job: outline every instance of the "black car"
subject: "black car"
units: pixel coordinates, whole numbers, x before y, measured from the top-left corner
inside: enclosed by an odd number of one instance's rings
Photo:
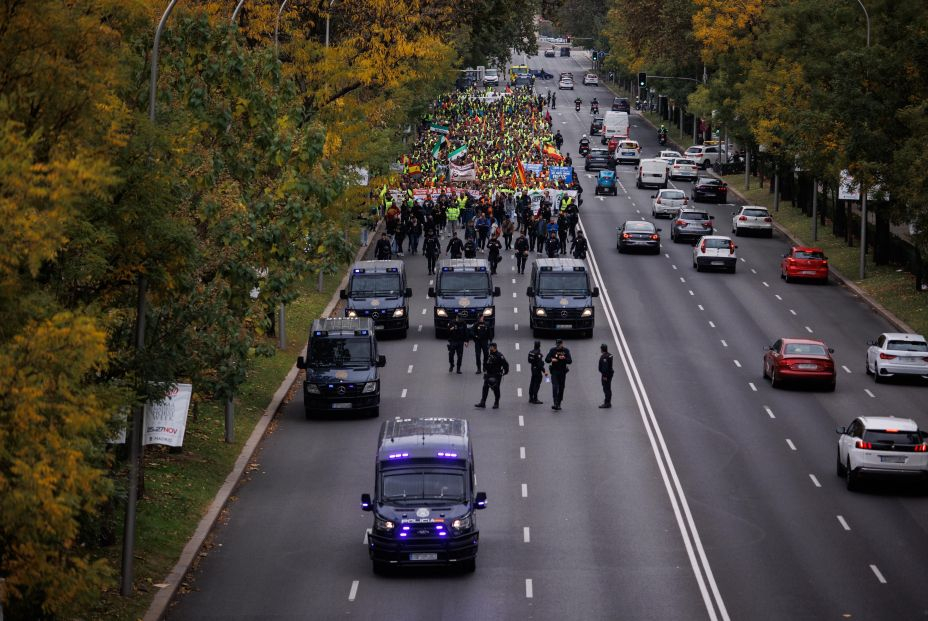
[[[660,254],[660,228],[656,228],[652,222],[637,220],[628,220],[617,231],[616,247],[620,253],[635,250],[649,251],[655,254]]]
[[[615,171],[616,167],[616,161],[607,149],[591,149],[585,160],[584,170],[588,172],[590,171],[608,169]]]
[[[611,108],[612,111],[630,112],[630,105],[628,99],[623,97],[614,97]]]
[[[563,57],[570,57],[571,53],[571,48],[566,46],[564,46],[560,48],[560,56]]]
[[[603,131],[604,117],[594,117],[590,125],[590,129],[589,134],[592,136],[599,136],[603,135]]]
[[[723,181],[714,177],[699,177],[695,183],[692,193],[692,199],[694,203],[700,200],[709,200],[724,204],[727,200],[727,184]]]

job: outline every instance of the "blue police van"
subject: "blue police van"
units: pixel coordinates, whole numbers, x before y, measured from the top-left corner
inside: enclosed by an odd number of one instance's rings
[[[340,291],[340,298],[346,301],[344,313],[347,318],[368,317],[374,321],[374,329],[380,333],[391,333],[406,336],[409,324],[409,300],[412,296],[412,290],[407,285],[405,265],[401,260],[372,260],[358,262],[353,265],[349,273],[347,288]]]
[[[488,261],[483,259],[450,259],[438,261],[434,287],[429,287],[428,296],[435,299],[433,318],[436,336],[445,336],[452,321],[463,321],[470,327],[482,316],[489,329],[490,339],[495,335],[495,297],[500,295],[500,288],[493,286]]]
[[[540,258],[533,261],[530,284],[526,292],[530,300],[530,326],[536,336],[542,331],[547,330],[557,332],[580,332],[592,338],[595,317],[594,298],[599,296],[598,287],[593,287],[584,260],[570,258]]]

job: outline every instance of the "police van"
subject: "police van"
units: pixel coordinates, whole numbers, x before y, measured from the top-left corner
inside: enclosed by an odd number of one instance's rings
[[[380,430],[375,467],[374,493],[361,495],[361,508],[374,514],[373,526],[368,537],[368,549],[375,574],[397,566],[446,565],[459,567],[471,572],[475,570],[479,536],[475,512],[487,506],[486,493],[477,492],[473,450],[466,420],[449,418],[397,418],[383,422]]]
[[[373,417],[379,416],[380,392],[380,368],[386,364],[385,356],[379,355],[373,321],[369,318],[326,318],[313,320],[305,356],[300,356],[297,361],[297,367],[306,371],[303,387],[304,406],[307,419],[322,413],[343,411],[364,412]]]
[[[374,323],[374,329],[379,332],[388,332],[400,334],[405,337],[408,330],[408,301],[413,292],[407,285],[405,266],[404,261],[394,260],[372,260],[356,262],[351,268],[347,288],[340,291],[340,298],[347,301],[344,312],[346,317],[370,317]]]
[[[592,338],[595,312],[593,298],[600,296],[598,287],[591,287],[590,277],[585,262],[579,259],[565,258],[540,258],[533,261],[530,284],[526,291],[527,295],[530,299],[530,326],[536,336],[544,329],[559,332],[583,332]]]
[[[469,325],[473,325],[481,315],[489,329],[490,339],[495,335],[495,311],[494,298],[500,295],[500,287],[493,287],[488,261],[483,259],[449,259],[438,262],[435,279],[435,286],[428,289],[428,296],[435,299],[433,317],[436,336],[445,336],[452,321],[463,320]]]

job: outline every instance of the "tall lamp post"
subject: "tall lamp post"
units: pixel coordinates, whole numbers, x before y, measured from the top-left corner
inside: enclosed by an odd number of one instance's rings
[[[331,11],[335,0],[329,0],[329,8],[326,17],[325,43],[325,48],[329,48],[330,34],[330,21]]]
[[[142,449],[142,440],[144,404],[137,405],[133,414],[129,452],[129,480],[121,568],[121,594],[128,597],[132,593],[134,566],[134,546],[138,492],[138,478]],[[168,19],[178,0],[170,0],[156,28],[151,55],[149,115],[150,122],[154,125],[156,121],[156,105],[159,49],[161,34]],[[141,273],[138,277],[137,312],[137,319],[135,331],[135,345],[138,352],[144,351],[145,339],[145,317],[147,286],[147,279]]]
[[[277,52],[279,48],[279,26],[281,15],[283,11],[288,3],[288,0],[283,0],[279,8],[276,19],[275,24],[274,38],[275,48],[275,52]]]
[[[245,1],[246,0],[240,0],[237,4],[234,9],[230,19],[230,25],[235,24],[236,20],[241,9]]]
[[[859,277],[861,280],[865,278],[866,260],[866,248],[867,244],[866,237],[867,215],[867,189],[862,181],[859,188],[861,195],[861,230],[860,234],[861,240],[860,246],[859,269]],[[866,20],[866,41],[868,50],[870,46],[870,19],[866,8],[861,0],[857,1],[864,13]]]

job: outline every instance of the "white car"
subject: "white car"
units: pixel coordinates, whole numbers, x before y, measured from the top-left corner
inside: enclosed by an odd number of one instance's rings
[[[700,272],[709,269],[718,269],[725,270],[731,273],[736,273],[737,257],[735,251],[737,247],[728,236],[707,235],[701,237],[693,247],[693,267]]]
[[[694,181],[698,178],[698,167],[693,160],[685,158],[676,158],[671,163],[668,176],[672,179],[682,179]]]
[[[767,237],[772,237],[773,233],[773,223],[771,215],[765,207],[757,206],[743,206],[738,213],[733,213],[732,222],[732,233],[739,237],[742,233],[753,232],[761,233]]]
[[[494,68],[490,68],[485,70],[483,80],[483,84],[485,87],[494,86],[498,86],[499,80],[498,70]]]
[[[725,150],[721,145],[699,145],[689,147],[684,154],[684,156],[695,161],[700,168],[706,169],[710,166],[712,162],[724,156]]]
[[[928,446],[925,433],[920,431],[914,421],[906,418],[861,416],[855,419],[850,426],[837,428],[839,436],[837,451],[837,475],[845,478],[848,490],[857,489],[860,476],[869,474],[904,475],[926,477],[928,473]]]
[[[560,80],[558,86],[559,90],[574,90],[574,84],[572,79],[565,78]]]
[[[597,75],[589,73],[584,76],[583,81],[583,85],[594,85],[599,86],[599,80]]]
[[[662,159],[667,161],[668,165],[672,164],[673,160],[682,157],[682,156],[679,152],[670,150],[662,150],[659,154],[656,159]]]
[[[902,333],[883,333],[874,341],[868,342],[866,361],[866,372],[874,377],[875,382],[880,382],[897,375],[917,376],[928,380],[928,343],[922,335]]]
[[[688,207],[688,199],[682,190],[674,189],[662,189],[656,194],[652,195],[652,218],[667,217],[671,218],[675,216],[677,212]]]
[[[614,154],[615,160],[619,163],[629,162],[634,164],[638,164],[640,160],[640,145],[636,141],[630,140],[622,140],[618,142]]]

